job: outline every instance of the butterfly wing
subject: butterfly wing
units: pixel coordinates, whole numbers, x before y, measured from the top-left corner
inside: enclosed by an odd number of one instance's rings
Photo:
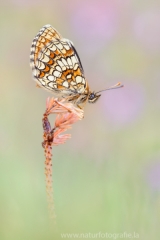
[[[61,37],[61,36],[51,25],[47,25],[42,28],[34,39],[31,48],[30,63],[33,73],[34,78],[38,84],[40,86],[48,90],[63,96],[64,97],[69,95],[84,94],[87,84],[85,79],[84,74],[83,68],[79,57],[71,41]]]

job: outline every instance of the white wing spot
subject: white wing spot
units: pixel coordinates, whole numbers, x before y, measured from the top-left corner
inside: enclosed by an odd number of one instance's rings
[[[53,52],[56,51],[57,48],[56,47],[53,43],[50,47],[49,45],[49,49],[53,51]]]
[[[63,58],[62,57],[62,61],[65,66],[69,66],[68,65],[67,61]]]
[[[52,88],[57,88],[57,85],[55,83],[51,82],[47,84],[49,85],[48,86]]]
[[[77,62],[76,58],[73,56],[71,58],[73,65],[74,66]]]
[[[55,79],[53,75],[49,75],[48,78],[48,80],[53,81],[55,80],[53,79]]]
[[[70,75],[69,73],[66,78],[69,79],[72,77],[71,73]]]
[[[61,75],[61,73],[57,71],[54,71],[53,74],[55,77],[60,77]]]
[[[49,56],[50,54],[50,50],[46,48],[44,51],[45,54]]]
[[[86,79],[82,78],[82,83],[85,84],[85,80]]]
[[[77,76],[76,79],[76,80],[77,83],[81,83],[82,81],[82,77],[81,76]]]
[[[64,49],[65,48],[61,49],[61,52],[64,54],[66,54],[66,50]]]
[[[69,86],[68,82],[66,81],[64,81],[63,84],[64,87],[68,88]]]
[[[45,64],[42,62],[38,61],[37,60],[36,65],[39,69],[44,69],[45,68]]]
[[[57,60],[58,65],[61,67],[65,66],[64,65],[61,60]]]
[[[68,65],[71,66],[72,66],[72,63],[70,58],[67,58]]]
[[[58,70],[60,72],[63,70],[59,67],[61,66],[56,66],[56,70]]]
[[[48,56],[44,55],[43,56],[42,61],[47,63],[48,61],[49,63],[49,59],[50,60]]]
[[[71,49],[69,48],[71,47],[66,44],[64,44],[64,48],[67,50]]]
[[[61,51],[63,49],[63,45],[60,43],[56,45]]]
[[[78,68],[79,67],[77,63],[75,64],[73,69],[76,71]]]

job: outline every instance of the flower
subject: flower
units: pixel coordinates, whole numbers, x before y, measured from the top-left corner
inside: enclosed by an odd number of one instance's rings
[[[80,109],[76,107],[71,103],[66,103],[64,99],[63,99],[59,101],[56,99],[52,98],[48,98],[46,102],[46,112],[45,110],[44,116],[42,120],[43,124],[43,131],[44,129],[43,137],[44,141],[42,143],[43,149],[44,147],[45,157],[46,158],[45,163],[46,186],[47,193],[50,212],[51,218],[55,219],[54,202],[53,197],[52,176],[52,146],[57,146],[57,145],[65,143],[67,139],[71,138],[71,134],[64,134],[62,135],[63,132],[71,128],[72,124],[79,120],[83,119],[83,110]],[[54,128],[52,128],[48,118],[50,114],[57,114],[55,121]]]

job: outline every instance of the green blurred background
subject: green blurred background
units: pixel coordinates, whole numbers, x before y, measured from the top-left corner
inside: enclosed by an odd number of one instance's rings
[[[106,232],[110,233],[137,232],[142,240],[160,239],[159,223],[160,217],[160,93],[160,1],[118,0],[91,0],[46,1],[34,0],[2,0],[0,4],[0,27],[1,31],[0,44],[0,68],[1,90],[0,145],[0,240],[51,239],[62,239],[60,233],[89,233]],[[85,118],[74,125],[71,131],[73,137],[63,145],[53,148],[53,175],[55,210],[57,217],[57,233],[49,220],[46,197],[44,169],[44,154],[41,146],[42,138],[42,115],[45,109],[46,98],[52,94],[37,88],[32,78],[29,63],[30,46],[33,39],[41,27],[46,24],[50,24],[54,27],[66,38],[72,40],[80,56],[91,89],[97,91],[112,85],[119,81],[124,82],[125,88],[104,93],[97,103],[92,105],[88,104],[85,108]]]

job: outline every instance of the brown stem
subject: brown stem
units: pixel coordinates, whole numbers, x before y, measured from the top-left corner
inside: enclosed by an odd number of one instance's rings
[[[45,146],[45,167],[46,183],[46,188],[48,201],[50,214],[51,218],[53,218],[55,221],[55,216],[54,203],[53,194],[52,177],[52,155],[51,150],[52,152],[52,147],[47,144]]]
[[[50,214],[51,218],[53,218],[55,223],[55,216],[54,203],[53,194],[52,177],[52,146],[53,139],[54,129],[51,130],[51,126],[49,121],[47,117],[48,116],[44,114],[44,118],[42,120],[44,133],[43,136],[44,141],[43,141],[42,145],[44,149],[45,157],[45,166],[46,184],[47,197],[48,201]]]

